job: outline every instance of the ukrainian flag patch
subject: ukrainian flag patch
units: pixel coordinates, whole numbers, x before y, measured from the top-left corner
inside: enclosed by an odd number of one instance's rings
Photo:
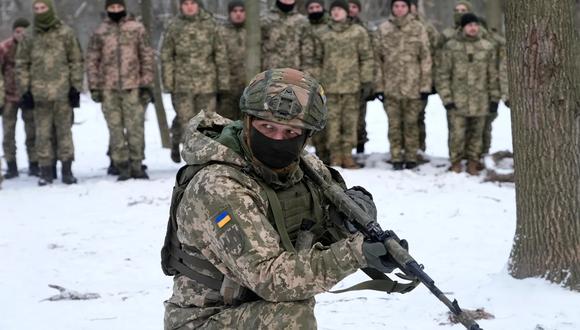
[[[227,212],[229,211],[224,211],[217,216],[215,220],[215,224],[220,228],[222,228],[228,223],[232,220],[232,216]]]

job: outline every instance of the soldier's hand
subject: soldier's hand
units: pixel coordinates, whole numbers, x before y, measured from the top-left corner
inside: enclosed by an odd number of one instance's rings
[[[384,243],[380,242],[376,242],[364,241],[362,247],[363,254],[367,262],[367,265],[369,268],[373,268],[383,273],[390,273],[399,266],[397,264],[389,255],[386,248]]]
[[[506,101],[504,101],[505,106],[509,108],[511,108],[510,103],[510,101],[508,100]]]
[[[444,106],[447,111],[451,110],[456,109],[456,106],[454,102],[450,102],[452,103],[445,104]]]
[[[102,103],[103,101],[103,96],[102,91],[98,90],[90,90],[91,99],[96,103]]]
[[[80,106],[80,93],[75,87],[71,87],[69,90],[68,96],[69,100],[69,103],[72,108],[79,108]]]
[[[498,112],[498,108],[499,106],[498,102],[490,102],[489,109],[490,113],[496,113]]]
[[[420,94],[420,99],[423,101],[427,101],[430,95],[430,93],[426,93],[422,92]]]
[[[344,193],[348,196],[366,213],[373,219],[376,220],[377,218],[377,211],[376,206],[373,200],[372,194],[370,194],[364,187],[356,186],[349,189]]]
[[[140,87],[139,90],[139,95],[141,100],[143,104],[154,103],[155,101],[154,95],[153,91],[151,87],[146,86],[144,87]]]
[[[361,98],[362,100],[371,101],[374,99],[374,91],[373,84],[369,82],[366,82],[361,85]]]
[[[379,99],[382,102],[384,102],[385,96],[383,92],[377,92],[379,93],[375,93],[375,99]]]
[[[24,110],[30,110],[34,109],[35,105],[34,97],[30,91],[28,91],[21,96],[20,107]]]
[[[0,106],[0,116],[4,115],[3,114],[4,106]]]

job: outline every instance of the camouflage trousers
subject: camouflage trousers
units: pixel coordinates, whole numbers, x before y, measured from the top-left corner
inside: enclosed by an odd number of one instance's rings
[[[360,109],[358,121],[357,136],[357,146],[364,146],[365,143],[369,141],[367,136],[366,123],[367,103],[366,99],[361,98],[359,104]]]
[[[485,127],[484,126],[483,137],[482,154],[489,154],[490,149],[492,140],[492,125],[495,120],[498,116],[498,115],[497,111],[496,113],[491,113],[486,116]]]
[[[108,127],[110,139],[109,138],[110,155],[113,162],[117,164],[132,161],[141,161],[145,158],[144,152],[145,146],[144,123],[144,108],[141,102],[138,89],[120,91],[114,90],[109,90],[103,91],[103,100],[102,107],[104,116]]]
[[[390,145],[391,162],[417,162],[417,152],[420,146],[419,137],[419,116],[423,108],[423,101],[416,99],[402,99],[386,98],[385,103],[385,108],[388,118],[388,137]]]
[[[485,116],[477,117],[469,117],[455,114],[453,110],[447,112],[448,123],[449,127],[449,135],[448,142],[450,159],[451,163],[457,163],[464,159],[476,161],[479,161],[481,153],[483,140],[483,134],[486,118]]]
[[[262,300],[243,304],[237,307],[225,308],[192,308],[182,309],[171,303],[166,303],[164,330],[183,330],[202,329],[207,330],[240,329],[264,330],[277,329],[293,330],[298,329],[310,330],[318,328],[314,314],[314,299],[304,301],[288,302],[281,302],[275,303]],[[199,315],[205,315],[201,318],[192,318],[192,314]]]
[[[183,133],[189,121],[202,110],[210,112],[216,112],[216,93],[204,94],[195,94],[191,92],[188,93],[176,93],[172,94],[172,100],[176,115],[172,123],[171,129],[172,141],[173,145],[183,143]]]
[[[359,93],[353,93],[351,94],[327,94],[328,117],[327,132],[327,147],[329,150],[331,158],[337,156],[351,156],[352,150],[356,145],[357,141],[357,133],[359,113]]]
[[[239,106],[239,102],[242,95],[242,92],[232,94],[228,94],[220,97],[218,102],[217,113],[223,117],[230,119],[235,121],[241,119],[241,111]]]
[[[17,150],[15,138],[17,118],[19,107],[17,102],[7,102],[4,107],[4,112],[2,116],[3,130],[3,146],[4,156],[7,162],[14,161],[16,160],[16,150]],[[34,121],[34,114],[33,110],[25,110],[21,109],[21,117],[23,121],[26,135],[25,143],[29,162],[37,162],[37,156],[35,142],[35,134],[36,136]]]
[[[423,151],[426,151],[426,124],[425,126],[426,110],[428,102],[429,101],[422,101],[422,110],[419,114],[418,122],[419,134],[419,149]]]
[[[72,113],[73,109],[70,107],[68,99],[53,101],[37,101],[34,110],[34,114],[36,133],[36,148],[39,166],[43,167],[48,166],[52,166],[55,160],[54,145],[56,140],[56,158],[62,162],[74,160],[74,146],[72,134],[72,122],[73,118]]]

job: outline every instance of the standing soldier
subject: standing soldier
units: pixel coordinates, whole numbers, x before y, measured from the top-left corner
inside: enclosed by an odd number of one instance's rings
[[[468,158],[467,172],[471,175],[478,175],[480,166],[479,162],[482,146],[482,136],[485,125],[486,118],[489,112],[497,111],[497,106],[500,95],[498,83],[497,60],[494,46],[488,41],[482,38],[478,18],[474,14],[468,13],[462,17],[460,25],[464,31],[455,38],[451,40],[444,46],[441,56],[441,65],[438,69],[436,85],[447,112],[449,131],[450,170],[459,174],[462,170],[461,160]]]
[[[78,181],[73,175],[71,168],[74,157],[74,147],[72,135],[72,108],[78,107],[83,78],[83,57],[79,43],[72,29],[62,22],[57,16],[54,6],[53,0],[35,0],[33,4],[34,18],[34,30],[26,34],[17,52],[16,68],[19,90],[22,94],[23,106],[33,108],[35,113],[36,139],[36,146],[40,170],[39,186],[44,186],[53,182],[53,163],[55,159],[52,141],[54,135],[57,147],[56,154],[62,165],[62,182],[66,184],[73,184]]]
[[[261,24],[262,28],[262,67],[264,70],[272,68],[290,68],[307,70],[311,70],[313,65],[313,56],[314,48],[313,41],[308,34],[308,21],[304,15],[299,14],[295,8],[296,0],[276,0],[276,4],[262,20]]]
[[[446,42],[455,37],[461,29],[460,25],[462,16],[467,13],[473,13],[473,6],[470,0],[460,0],[455,2],[453,17],[454,23],[454,27],[449,27],[443,30],[441,37],[441,40],[438,46],[443,47],[446,43]]]
[[[388,118],[389,126],[388,134],[390,145],[391,161],[395,170],[412,169],[417,166],[418,157],[417,153],[420,147],[419,134],[419,116],[432,89],[432,59],[430,53],[428,34],[425,28],[410,12],[409,0],[393,0],[391,5],[393,15],[385,22],[378,27],[378,50],[379,68],[377,78],[377,91],[385,96],[384,104]]]
[[[315,27],[315,29],[323,26],[327,24],[329,20],[329,18],[324,7],[324,0],[308,0],[305,4],[306,10],[311,27]]]
[[[183,132],[188,122],[201,110],[215,112],[217,95],[226,95],[231,93],[229,80],[230,76],[225,42],[217,24],[210,13],[201,8],[198,0],[180,0],[180,7],[181,13],[170,24],[165,33],[161,50],[161,59],[164,89],[172,95],[172,100],[176,113],[171,129],[172,133],[172,142],[171,159],[177,163],[181,162],[179,151],[183,136]]]
[[[119,171],[118,181],[125,181],[132,177],[138,179],[148,179],[148,174],[142,169],[142,162],[145,157],[144,152],[145,147],[144,130],[144,109],[140,100],[142,95],[151,95],[152,91],[154,63],[153,52],[149,46],[149,42],[146,30],[142,24],[127,16],[125,0],[106,0],[105,5],[107,16],[91,37],[87,52],[87,74],[92,97],[95,102],[102,103],[103,112],[106,120],[110,135],[110,154],[114,165]]]
[[[24,36],[25,31],[30,25],[29,21],[24,18],[17,18],[13,24],[13,33],[12,37],[0,43],[0,66],[5,82],[5,99],[3,115],[3,148],[7,166],[6,179],[18,177],[19,173],[16,158],[16,147],[15,136],[17,117],[20,106],[20,95],[18,91],[16,79],[15,64],[17,49]],[[29,163],[28,176],[38,176],[39,172],[38,161],[35,146],[35,136],[34,115],[32,109],[21,108],[21,116],[24,122],[26,137],[25,143],[27,151]]]
[[[229,20],[221,29],[223,34],[226,46],[229,66],[231,93],[224,95],[220,95],[218,102],[218,113],[222,116],[233,120],[237,120],[241,118],[241,114],[239,106],[239,101],[246,84],[246,72],[245,68],[246,48],[246,29],[245,27],[246,15],[244,2],[240,0],[231,0],[228,5]]]
[[[331,21],[320,33],[319,37],[322,50],[321,58],[317,59],[321,68],[321,83],[327,94],[329,113],[329,119],[327,131],[327,146],[330,152],[330,165],[353,169],[359,168],[352,156],[352,149],[356,147],[359,112],[360,98],[366,99],[372,95],[373,68],[374,64],[372,49],[367,31],[360,26],[351,22],[348,18],[348,4],[345,0],[332,1],[330,9]]]

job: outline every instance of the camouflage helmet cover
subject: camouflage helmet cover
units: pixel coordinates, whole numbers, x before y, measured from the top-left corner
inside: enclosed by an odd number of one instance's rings
[[[326,97],[323,90],[318,81],[308,74],[294,69],[284,68],[286,69],[272,69],[258,74],[247,86],[240,100],[240,108],[243,113],[258,118],[305,129],[314,132],[322,130],[326,126],[327,118]]]

